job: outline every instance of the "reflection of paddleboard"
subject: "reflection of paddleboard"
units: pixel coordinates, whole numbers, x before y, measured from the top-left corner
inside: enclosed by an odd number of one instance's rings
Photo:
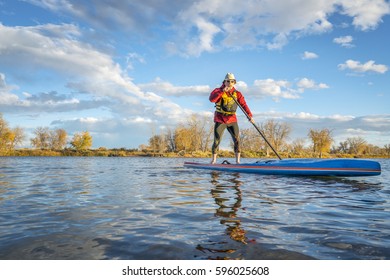
[[[288,175],[311,176],[372,176],[381,174],[381,167],[379,163],[375,161],[362,159],[285,159],[281,160],[262,160],[254,163],[236,164],[208,164],[193,162],[184,162],[185,167],[205,169],[220,171],[225,171],[274,175]]]

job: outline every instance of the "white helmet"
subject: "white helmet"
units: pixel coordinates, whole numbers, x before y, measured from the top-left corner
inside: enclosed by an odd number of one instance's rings
[[[225,77],[225,80],[235,80],[235,77],[233,73],[227,73]]]

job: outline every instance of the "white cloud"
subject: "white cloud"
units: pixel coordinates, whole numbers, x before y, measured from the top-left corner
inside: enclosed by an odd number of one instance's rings
[[[329,86],[323,83],[321,83],[317,84],[314,80],[306,78],[301,78],[297,83],[298,88],[302,89],[300,90],[307,89],[316,89],[314,90],[321,89],[325,89],[329,88]]]
[[[315,120],[320,119],[320,116],[318,115],[306,112],[301,112],[297,113],[293,113],[285,116],[288,118],[295,119],[295,118],[305,120]]]
[[[303,94],[305,90],[314,90],[327,89],[328,85],[321,83],[316,83],[313,79],[303,78],[294,84],[286,80],[275,80],[270,78],[263,80],[255,80],[254,83],[253,88],[248,88],[248,91],[252,93],[255,96],[264,97],[268,96],[273,98],[276,101],[280,101],[280,99],[296,99],[301,98],[301,94]]]
[[[330,16],[337,12],[341,12],[353,18],[353,23],[355,27],[364,30],[377,26],[383,16],[389,13],[389,4],[383,0],[364,0],[360,1],[348,0],[322,0],[304,1],[303,5],[301,0],[279,1],[271,0],[255,1],[257,0],[246,1],[238,7],[235,2],[224,2],[207,0],[197,2],[187,10],[186,15],[196,16],[201,15],[205,20],[215,23],[221,27],[221,32],[214,35],[219,35],[223,36],[222,45],[233,48],[239,48],[246,45],[250,47],[257,46],[265,46],[269,49],[279,49],[286,45],[291,37],[312,34],[316,34],[326,32],[333,28],[333,24],[329,20]],[[191,21],[191,17],[186,17],[186,21]],[[216,36],[213,41],[217,42]]]
[[[378,128],[383,127],[383,128],[388,127],[390,126],[390,117],[387,115],[375,115],[371,116],[368,116],[362,117],[362,121],[367,124],[371,125],[374,127]]]
[[[3,90],[6,86],[5,75],[2,73],[0,73],[0,90]]]
[[[134,68],[133,64],[135,63],[133,62],[138,62],[143,64],[147,63],[146,62],[144,58],[144,57],[139,54],[135,53],[128,53],[126,57],[126,62],[127,64],[126,69],[131,70],[135,69]]]
[[[187,46],[187,53],[192,56],[198,56],[204,51],[208,52],[212,52],[214,49],[214,37],[220,32],[220,28],[214,24],[208,21],[201,17],[194,20],[194,24],[198,31],[198,35],[195,40],[191,40],[191,41]]]
[[[30,97],[26,96],[22,99],[11,93],[9,89],[2,100],[1,107],[5,107],[5,96],[7,100],[7,106],[12,101],[14,106],[9,106],[4,109],[8,111],[12,109],[39,112],[39,110],[48,111],[80,110],[103,106],[112,111],[113,114],[126,115],[130,113],[135,114],[142,114],[146,111],[157,118],[169,113],[171,120],[178,120],[185,110],[173,102],[160,96],[158,91],[154,92],[145,92],[131,80],[118,64],[113,61],[111,56],[96,49],[90,45],[82,42],[81,38],[76,38],[82,34],[75,25],[41,25],[33,27],[7,27],[0,24],[0,41],[1,51],[0,62],[17,68],[18,74],[31,75],[33,69],[40,69],[47,70],[69,81],[65,84],[76,94],[83,95],[84,99],[77,102],[75,97],[49,93],[34,94]],[[176,88],[166,83],[160,83],[164,86],[162,93],[179,94],[183,92],[193,90],[197,91],[205,89],[195,87],[189,88]],[[3,89],[5,82],[4,74],[0,79]],[[77,36],[72,39],[68,36]],[[51,37],[54,32],[56,36]],[[8,64],[7,60],[13,62]]]
[[[363,73],[368,72],[374,72],[378,73],[383,74],[387,72],[388,68],[386,65],[380,64],[375,64],[375,61],[371,60],[363,64],[358,61],[352,60],[348,60],[343,64],[339,64],[338,67],[341,70],[345,70],[347,69],[352,71],[355,72]]]
[[[186,86],[176,86],[169,82],[165,81],[158,77],[154,81],[149,83],[143,84],[137,84],[142,90],[156,92],[156,93],[168,96],[173,96],[184,97],[190,95],[199,95],[197,94],[208,95],[211,91],[210,86],[206,85]]]
[[[297,84],[298,87],[301,88],[314,88],[315,86],[315,82],[312,80],[306,78],[302,78],[304,79],[299,80]]]
[[[254,116],[255,121],[260,123],[270,119],[275,119],[281,122],[285,122],[291,125],[292,131],[290,138],[292,140],[299,138],[306,138],[310,129],[322,129],[327,128],[332,131],[332,135],[335,141],[334,145],[338,145],[341,141],[345,141],[348,137],[361,136],[369,143],[381,146],[389,144],[390,130],[390,114],[384,115],[359,116],[359,117],[348,115],[335,115],[323,116],[307,112],[294,113],[286,112],[267,111],[267,112],[256,113]]]
[[[151,34],[159,31],[162,25],[165,32],[169,29],[165,42],[171,52],[180,52],[193,56],[198,56],[203,52],[212,52],[226,48],[234,49],[246,47],[251,48],[261,46],[270,49],[279,49],[286,45],[290,39],[311,34],[317,34],[326,32],[334,28],[330,18],[337,12],[352,18],[352,23],[357,29],[364,30],[376,28],[384,16],[390,13],[389,2],[384,0],[279,0],[249,0],[241,2],[233,1],[206,0],[194,1],[171,1],[167,0],[121,1],[111,2],[94,0],[90,1],[70,0],[49,0],[43,1],[29,0],[29,2],[59,13],[66,13],[79,18],[93,26],[103,28],[108,32],[117,27],[129,31],[128,35],[133,37],[142,34]]]
[[[57,92],[41,93],[35,94],[23,93],[23,98],[19,97],[18,95],[11,92],[1,91],[0,89],[0,111],[8,113],[28,113],[71,112],[92,109],[107,106],[111,103],[106,100],[99,100],[95,99],[81,100],[75,97],[71,94],[67,95],[63,94],[58,94]]]
[[[351,121],[356,117],[349,115],[344,115],[337,114],[329,116],[329,120],[330,119],[337,121]]]
[[[84,118],[80,118],[80,122],[83,123],[93,124],[98,122],[100,120],[94,117],[86,117]]]
[[[141,116],[137,116],[130,118],[102,118],[86,117],[67,119],[61,119],[53,121],[51,125],[55,127],[60,127],[65,130],[70,134],[86,130],[90,132],[93,137],[93,147],[120,148],[118,147],[137,148],[132,143],[148,143],[148,139],[152,132],[150,125],[154,124],[152,120]],[[132,142],[127,144],[123,139],[131,139]]]
[[[388,1],[382,0],[363,0],[359,1],[353,0],[342,0],[341,4],[343,8],[343,13],[353,18],[353,25],[358,28],[364,31],[370,29],[376,28],[378,24],[382,21],[383,16],[390,13],[390,6]]]
[[[282,49],[288,42],[288,37],[287,35],[283,33],[278,33],[272,40],[272,41],[266,44],[267,49],[271,50],[275,50]]]
[[[333,42],[342,46],[343,47],[350,48],[355,46],[352,44],[353,40],[353,37],[349,35],[347,36],[345,36],[334,38]]]
[[[134,123],[147,124],[152,123],[152,120],[150,118],[140,117],[142,116],[137,116],[137,117],[130,119],[126,120],[127,123]]]
[[[91,44],[89,35],[106,36],[114,29],[125,35],[131,49],[131,39],[141,35],[145,46],[157,35],[165,38],[173,52],[184,52],[188,55],[197,56],[205,52],[212,52],[225,49],[258,48],[280,49],[293,38],[326,32],[332,28],[332,15],[340,12],[352,18],[355,27],[364,30],[375,28],[389,11],[387,1],[365,0],[358,1],[336,0],[286,0],[250,0],[242,2],[209,0],[191,1],[146,0],[142,1],[56,0],[30,0],[29,2],[62,14],[75,17],[82,20],[79,26],[75,24],[47,24],[30,27],[7,27],[0,24],[0,65],[7,65],[7,74],[14,72],[23,78],[30,78],[36,69],[59,75],[59,79],[69,88],[69,93],[64,94],[48,89],[39,93],[20,94],[17,86],[6,84],[4,74],[0,76],[0,111],[12,113],[69,112],[78,112],[80,116],[74,129],[83,127],[82,119],[95,118],[93,122],[83,122],[93,126],[94,131],[100,132],[125,130],[136,131],[141,128],[141,124],[152,124],[157,121],[173,124],[192,112],[166,98],[174,96],[209,95],[210,87],[203,85],[179,86],[160,79],[139,85],[135,84],[125,71],[137,63],[147,63],[141,54],[127,52],[127,66],[121,66],[114,61],[119,53],[109,53],[112,49],[107,50],[112,41],[100,43],[99,49]],[[301,98],[304,92],[328,88],[327,84],[315,82],[307,77],[293,81],[272,79],[256,80],[251,86],[240,80],[237,85],[244,88],[258,97],[270,97],[276,100]],[[340,70],[387,72],[387,66],[368,62],[364,64],[351,60],[339,65]],[[101,108],[122,119],[96,119],[94,115],[88,115],[85,110]],[[309,113],[299,113],[297,117],[314,121],[323,118]],[[316,54],[305,51],[302,58],[315,58]],[[341,119],[342,117],[332,116],[327,119]],[[23,87],[20,91],[31,91]],[[81,26],[88,26],[86,31]]]
[[[274,98],[277,102],[280,98],[292,99],[296,99],[300,97],[299,96],[298,92],[292,89],[291,85],[288,81],[284,80],[276,80],[269,78],[268,79],[262,80],[255,80],[254,83],[254,92],[255,92],[261,96],[270,96]]]
[[[0,43],[2,47],[3,60],[12,59],[12,65],[25,65],[26,69],[21,68],[20,71],[30,71],[37,66],[41,69],[48,69],[73,80],[69,85],[74,86],[82,85],[83,89],[73,88],[82,91],[87,89],[89,85],[88,81],[92,81],[94,85],[98,83],[101,90],[94,88],[92,93],[96,95],[111,96],[127,103],[134,103],[134,98],[142,98],[142,93],[130,80],[122,71],[119,65],[112,61],[110,56],[95,49],[91,46],[76,39],[69,39],[69,30],[72,30],[72,34],[79,34],[74,31],[76,27],[72,25],[62,25],[58,26],[50,25],[41,25],[33,27],[7,27],[0,24]],[[111,89],[116,86],[123,88],[121,91],[115,91]],[[54,29],[56,33],[56,37],[52,37],[46,34],[51,34]]]
[[[301,57],[303,60],[314,59],[318,58],[319,56],[315,53],[307,51],[305,51],[301,56]]]
[[[18,89],[18,87],[14,85],[8,85],[6,81],[6,75],[0,72],[0,92],[1,94],[5,94],[12,91],[12,90],[17,89]],[[0,53],[1,55],[1,51]]]
[[[17,95],[6,92],[1,92],[0,90],[0,108],[2,108],[2,111],[5,111],[3,107],[11,105],[16,103],[19,102],[19,99]]]
[[[208,46],[235,48],[263,46],[269,49],[280,49],[287,44],[291,37],[323,33],[332,29],[333,25],[329,19],[331,15],[340,12],[353,18],[353,25],[359,29],[365,30],[376,27],[384,16],[389,13],[389,4],[383,0],[364,0],[360,1],[346,0],[319,0],[308,1],[294,0],[286,1],[264,0],[260,1],[254,0],[245,1],[238,6],[235,2],[211,0],[198,1],[180,13],[182,22],[180,29],[184,28],[191,37],[198,34],[188,31],[195,27],[201,35],[203,30],[197,24],[199,17],[213,25],[215,32],[209,33]],[[191,52],[198,54],[207,49],[201,46],[195,53],[192,45]]]

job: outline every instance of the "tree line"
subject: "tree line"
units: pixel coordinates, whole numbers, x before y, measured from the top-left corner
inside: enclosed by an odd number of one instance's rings
[[[151,155],[192,156],[209,156],[211,152],[211,146],[213,139],[213,133],[214,124],[211,118],[198,116],[194,114],[188,118],[185,123],[181,123],[173,128],[167,128],[163,133],[151,135],[147,144],[140,145],[138,149],[108,149],[101,147],[95,150],[91,150],[93,139],[88,131],[75,133],[70,141],[67,132],[63,129],[50,129],[46,127],[39,127],[34,130],[34,137],[30,139],[30,143],[33,148],[40,151],[40,153],[30,153],[26,155],[84,155],[107,156]],[[292,129],[288,123],[271,119],[257,125],[275,150],[283,157],[326,157],[330,156],[341,157],[390,157],[390,144],[379,147],[371,144],[361,137],[350,137],[336,145],[330,129],[308,129],[307,138],[299,138],[289,142]],[[274,156],[269,146],[253,127],[252,127],[240,130],[242,156],[247,157],[270,157]],[[17,146],[22,144],[26,139],[23,129],[19,127],[10,128],[0,112],[0,155],[13,155]],[[221,156],[231,156],[233,152],[225,151],[220,151]],[[53,154],[48,151],[61,151],[61,153]],[[230,142],[231,148],[234,144]]]
[[[63,129],[58,129],[52,130],[47,127],[39,127],[34,130],[35,137],[30,139],[31,146],[36,149],[45,150],[64,150],[69,143],[69,147],[78,151],[89,150],[92,146],[92,137],[88,131],[73,134],[72,139],[68,143],[68,133]],[[4,155],[11,154],[15,149],[17,145],[21,145],[26,139],[23,129],[19,127],[10,128],[7,122],[0,112],[0,155]]]
[[[35,137],[30,139],[31,145],[35,148],[45,150],[43,149],[56,150],[62,150],[69,144],[73,149],[78,150],[87,150],[91,148],[93,144],[92,137],[88,131],[81,132],[79,133],[75,133],[73,137],[68,144],[68,138],[67,132],[63,129],[58,129],[52,130],[47,127],[37,127],[34,132]]]
[[[290,124],[271,119],[257,125],[260,129],[267,140],[278,153],[284,157],[317,157],[321,158],[330,156],[345,157],[357,156],[358,157],[390,157],[390,144],[380,147],[371,144],[361,137],[351,137],[342,142],[336,144],[332,135],[332,130],[327,128],[319,129],[308,129],[306,138],[295,139],[291,142],[289,138],[292,131]],[[209,154],[213,138],[213,131],[214,123],[209,118],[192,115],[186,123],[182,123],[173,129],[167,129],[164,133],[153,135],[149,140],[148,145],[141,145],[139,149],[155,153],[177,153],[180,155],[190,154],[194,155],[201,154]],[[274,156],[270,147],[255,129],[253,127],[240,130],[241,149],[244,156],[251,157],[267,157]],[[234,143],[230,142],[232,149]],[[221,151],[222,155],[227,152]],[[228,134],[224,137],[231,137]],[[305,144],[309,141],[309,145]]]

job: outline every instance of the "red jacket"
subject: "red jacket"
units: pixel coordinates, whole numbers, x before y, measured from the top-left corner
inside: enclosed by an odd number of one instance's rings
[[[215,111],[214,116],[214,122],[222,123],[226,123],[227,124],[237,122],[237,119],[236,114],[230,115],[225,115]],[[249,116],[252,117],[252,113],[247,105],[243,95],[233,87],[230,93],[232,93],[236,92],[238,102]],[[210,102],[216,103],[219,102],[223,93],[224,85],[223,85],[219,88],[215,88],[211,93],[209,98]]]

